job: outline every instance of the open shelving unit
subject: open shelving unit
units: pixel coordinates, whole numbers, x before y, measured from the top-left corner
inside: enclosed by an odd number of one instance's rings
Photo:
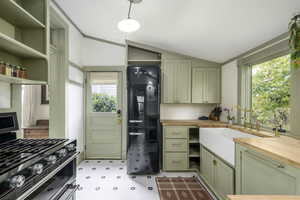
[[[6,82],[14,84],[27,85],[44,85],[48,83],[44,81],[38,81],[26,79],[18,78],[4,75],[0,74],[0,81]]]
[[[189,128],[189,169],[191,170],[195,170],[200,171],[200,145],[199,136],[200,136],[199,132],[199,128]]]
[[[1,18],[12,24],[20,27],[29,28],[46,28],[44,27],[46,26],[33,16],[27,11],[19,5],[16,1],[12,0],[1,0],[0,3],[1,10],[0,15]]]
[[[40,85],[47,84],[48,80],[48,58],[49,24],[48,20],[49,4],[47,0],[1,0],[0,3],[1,10],[0,15],[0,60],[10,64],[24,67],[27,69],[28,79],[19,78],[2,75],[0,77],[0,81],[15,84]]]
[[[128,64],[160,64],[161,62],[161,55],[160,53],[147,50],[136,47],[130,46],[128,48]]]
[[[8,53],[18,56],[22,58],[36,58],[47,59],[47,56],[44,54],[12,38],[0,32],[0,49],[1,49]]]

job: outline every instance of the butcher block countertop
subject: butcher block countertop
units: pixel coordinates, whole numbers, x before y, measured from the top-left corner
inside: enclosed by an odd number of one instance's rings
[[[165,126],[197,126],[203,128],[229,128],[240,131],[246,133],[254,135],[261,137],[274,137],[274,134],[269,132],[263,131],[258,131],[253,129],[245,128],[241,126],[235,125],[230,125],[227,123],[222,122],[218,121],[206,120],[161,120],[162,125]]]
[[[227,199],[232,200],[300,200],[300,196],[286,196],[270,195],[257,195],[231,195],[227,197],[229,198]]]
[[[234,141],[246,147],[248,147],[265,154],[274,159],[295,167],[300,168],[300,140],[295,139],[291,137],[283,136],[279,136],[281,137],[265,138],[235,138]]]

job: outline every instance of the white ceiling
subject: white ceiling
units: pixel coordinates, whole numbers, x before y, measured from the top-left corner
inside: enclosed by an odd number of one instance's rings
[[[289,20],[293,14],[300,11],[300,0],[145,0],[140,4],[133,6],[132,18],[137,19],[141,24],[141,29],[135,33],[128,35],[121,33],[117,28],[117,23],[127,16],[128,8],[128,0],[123,0],[55,0],[66,13],[85,34],[121,43],[125,43],[125,39],[127,39],[161,48],[196,57],[218,62],[224,62],[281,34],[287,32]]]

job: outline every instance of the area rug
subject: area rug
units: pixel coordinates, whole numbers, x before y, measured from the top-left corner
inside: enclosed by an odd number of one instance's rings
[[[157,176],[156,181],[158,187],[160,198],[160,200],[214,200],[214,199],[208,192],[198,179],[194,177],[187,178],[175,177],[177,178],[158,177]]]

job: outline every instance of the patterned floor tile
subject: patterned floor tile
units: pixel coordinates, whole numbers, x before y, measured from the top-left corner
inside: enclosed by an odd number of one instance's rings
[[[159,200],[159,195],[157,187],[155,181],[155,177],[159,176],[174,177],[188,177],[197,176],[197,173],[169,173],[163,172],[157,175],[153,175],[135,176],[127,175],[126,161],[116,160],[86,160],[81,163],[78,167],[77,172],[77,182],[80,186],[80,188],[77,192],[77,200],[96,200],[104,198],[111,200],[122,200],[126,199],[135,200]]]

